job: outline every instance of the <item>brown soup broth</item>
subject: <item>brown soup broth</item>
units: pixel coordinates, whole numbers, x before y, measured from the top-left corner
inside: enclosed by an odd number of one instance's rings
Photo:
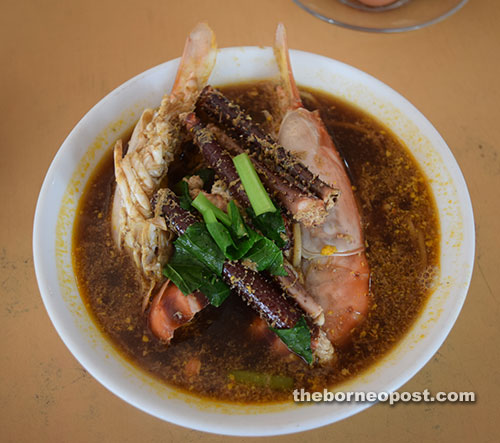
[[[256,315],[236,296],[232,295],[218,308],[209,306],[199,313],[191,323],[177,330],[169,346],[160,343],[148,330],[147,315],[141,313],[142,294],[136,270],[130,258],[115,248],[110,231],[110,216],[114,178],[112,153],[107,154],[92,176],[80,202],[74,231],[73,254],[79,289],[96,322],[115,346],[137,365],[169,384],[204,397],[246,403],[282,401],[291,398],[293,389],[319,390],[336,384],[360,372],[389,350],[411,326],[431,291],[432,283],[439,269],[439,226],[435,204],[424,175],[409,152],[389,130],[362,111],[338,99],[317,91],[303,90],[304,105],[310,109],[318,109],[329,132],[346,163],[359,205],[367,244],[367,254],[371,270],[371,294],[373,302],[368,318],[353,334],[352,345],[337,350],[338,360],[334,366],[311,368],[298,358],[277,357],[263,342],[253,340],[248,327]],[[254,83],[221,88],[225,94],[237,101],[258,121],[265,125],[267,109],[273,114],[270,103],[269,83]],[[234,370],[249,370],[261,373],[289,376],[295,381],[291,390],[277,390],[238,383],[228,374]],[[175,183],[199,161],[199,155],[193,145],[185,144],[181,160],[169,170],[169,183]],[[187,376],[183,368],[194,355],[202,362],[199,376]]]

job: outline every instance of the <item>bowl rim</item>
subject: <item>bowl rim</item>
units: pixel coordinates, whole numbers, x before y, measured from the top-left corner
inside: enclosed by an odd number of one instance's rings
[[[65,151],[71,149],[72,140],[79,131],[86,126],[89,117],[98,109],[138,81],[170,65],[176,67],[179,61],[179,57],[151,68],[135,76],[113,90],[92,107],[71,131],[60,147],[53,159],[43,182],[35,210],[33,236],[33,249],[35,273],[44,305],[55,328],[62,340],[74,356],[90,374],[114,394],[136,407],[163,420],[202,431],[230,435],[253,436],[276,435],[304,431],[330,424],[364,410],[372,404],[358,404],[356,408],[346,410],[344,414],[338,412],[334,419],[324,418],[309,421],[301,424],[289,423],[273,430],[268,428],[262,430],[247,428],[241,430],[224,422],[195,424],[189,418],[165,417],[140,402],[136,401],[120,389],[98,370],[89,369],[89,364],[78,343],[65,332],[65,325],[59,316],[55,302],[58,295],[52,284],[48,281],[47,264],[44,259],[43,243],[46,235],[41,229],[48,199],[55,183],[58,164]],[[464,240],[469,256],[470,272],[463,277],[467,284],[461,288],[459,300],[453,312],[448,313],[445,325],[441,327],[440,336],[434,340],[425,357],[421,358],[411,367],[385,385],[387,391],[394,391],[415,375],[441,346],[454,324],[463,305],[471,279],[475,245],[474,221],[471,203],[465,180],[455,159],[445,142],[434,127],[420,112],[417,108],[396,91],[380,81],[354,67],[330,58],[304,51],[290,50],[292,65],[301,58],[320,60],[328,64],[345,69],[396,97],[427,125],[429,129],[445,148],[445,162],[458,174],[455,178],[460,189],[465,207],[464,219],[469,222],[463,226],[468,235]],[[220,49],[218,55],[253,51],[270,50],[266,48],[250,46],[240,46]],[[396,347],[400,347],[401,339]]]

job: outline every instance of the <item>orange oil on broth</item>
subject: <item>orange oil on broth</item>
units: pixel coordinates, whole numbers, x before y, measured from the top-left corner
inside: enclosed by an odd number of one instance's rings
[[[432,281],[438,270],[439,244],[439,225],[434,201],[424,176],[412,156],[388,130],[363,112],[331,96],[312,90],[304,90],[303,98],[306,108],[319,110],[328,130],[347,165],[359,205],[368,248],[367,255],[371,269],[371,284],[372,308],[366,321],[354,332],[351,346],[337,350],[338,360],[333,366],[311,368],[296,356],[277,357],[265,343],[252,339],[250,324],[257,316],[236,296],[232,295],[218,308],[209,306],[199,313],[191,323],[177,330],[169,346],[160,343],[148,330],[147,315],[141,313],[142,294],[137,272],[130,258],[115,248],[110,231],[110,216],[114,179],[111,151],[102,161],[89,181],[79,206],[74,232],[74,262],[80,291],[97,323],[113,344],[135,364],[169,384],[204,397],[244,403],[273,402],[290,399],[293,389],[319,390],[341,382],[365,369],[391,348],[413,323],[429,294]],[[220,88],[230,97],[237,101],[259,122],[266,126],[266,109],[273,113],[269,83],[256,83]],[[275,390],[236,383],[229,374],[233,369],[293,377],[294,385],[290,391]],[[169,169],[169,182],[174,183],[191,171],[202,161],[195,147],[188,143],[183,147],[182,158]],[[194,356],[201,360],[201,368],[198,376],[187,376],[183,367]]]

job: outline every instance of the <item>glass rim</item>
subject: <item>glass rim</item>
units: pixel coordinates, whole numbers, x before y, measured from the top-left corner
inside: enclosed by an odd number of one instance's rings
[[[342,27],[347,29],[365,32],[382,33],[396,33],[417,30],[440,22],[452,15],[464,6],[469,0],[461,0],[460,2],[445,13],[439,16],[421,23],[402,27],[389,27],[381,28],[362,26],[346,23],[326,16],[318,12],[303,4],[301,0],[294,0],[292,1],[301,8],[315,17],[320,19],[328,23]]]

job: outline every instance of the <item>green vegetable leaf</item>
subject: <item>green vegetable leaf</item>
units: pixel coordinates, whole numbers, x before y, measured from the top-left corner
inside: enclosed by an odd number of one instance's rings
[[[181,291],[184,295],[188,295],[198,289],[201,283],[197,280],[201,275],[198,271],[200,270],[191,266],[187,273],[186,268],[178,267],[167,263],[163,270],[163,275],[172,281]]]
[[[293,328],[289,329],[281,329],[269,328],[278,335],[281,340],[286,344],[288,348],[304,359],[308,364],[312,364],[313,360],[311,345],[311,334],[303,315]]]
[[[221,222],[216,222],[212,223],[207,223],[207,229],[218,246],[229,260],[238,260],[245,256],[255,243],[260,239],[263,238],[253,231],[249,230],[248,229],[247,238],[241,239],[234,239],[229,230]]]
[[[270,239],[260,235],[246,225],[236,204],[232,200],[228,205],[227,214],[209,201],[202,192],[195,199],[191,201],[187,182],[181,181],[176,186],[188,209],[196,208],[203,216],[205,223],[196,223],[186,229],[185,233],[174,242],[175,252],[169,263],[164,268],[164,275],[171,279],[186,296],[198,289],[203,292],[214,306],[218,306],[229,296],[229,287],[220,280],[225,259],[234,260],[245,258],[255,263],[258,271],[266,270],[275,275],[287,275],[283,265],[283,255],[278,246]],[[278,218],[269,218],[269,224],[273,224],[275,233],[280,229],[277,219],[283,223],[281,216],[278,212]],[[263,216],[260,220],[251,209],[251,215],[266,225],[266,220]]]
[[[183,209],[187,210],[191,210],[191,206],[192,200],[189,193],[189,188],[188,183],[184,180],[182,180],[176,184],[174,188],[176,192],[179,197],[180,205]]]
[[[219,277],[212,282],[211,279],[207,279],[199,288],[202,293],[207,297],[209,301],[213,306],[218,307],[223,303],[230,293],[230,289]]]
[[[230,229],[232,233],[236,238],[240,239],[249,235],[248,234],[245,224],[238,208],[232,199],[227,206],[227,214],[230,220]]]
[[[228,205],[228,215],[211,203],[201,192],[191,204],[203,215],[206,225],[206,227],[212,238],[223,253],[225,257],[231,260],[237,260],[243,257],[261,237],[257,234],[246,227],[238,209],[232,200]]]
[[[200,286],[204,281],[204,274],[207,274],[207,270],[204,265],[182,249],[176,249],[169,263],[163,268],[163,274],[173,282],[181,291],[185,295],[190,294],[200,287]]]
[[[215,222],[207,223],[207,229],[210,234],[225,256],[226,258],[233,259],[237,259],[240,257],[234,258],[233,257],[237,252],[237,248],[232,238],[228,229],[221,223],[217,221],[213,221]]]
[[[258,241],[253,246],[251,250],[245,256],[245,258],[255,263],[258,271],[268,270],[271,274],[284,276],[288,275],[283,265],[283,257],[282,252],[272,241],[260,235]]]
[[[263,237],[251,229],[246,226],[247,238],[241,239],[238,245],[241,256],[246,258],[256,243],[262,239]]]
[[[203,264],[214,273],[219,276],[221,276],[225,259],[224,255],[212,238],[204,223],[198,222],[188,227],[183,235],[177,238],[174,242],[176,249],[182,249],[191,255]]]
[[[246,209],[248,215],[251,219],[254,226],[266,237],[274,241],[279,248],[283,248],[289,240],[287,236],[284,221],[280,211],[263,213],[257,217],[251,207]]]
[[[207,297],[211,304],[217,307],[227,298],[230,292],[230,288],[218,277],[199,261],[190,254],[181,248],[177,248],[170,261],[163,270],[163,274],[173,282],[181,291],[185,295],[190,294],[198,289]]]

